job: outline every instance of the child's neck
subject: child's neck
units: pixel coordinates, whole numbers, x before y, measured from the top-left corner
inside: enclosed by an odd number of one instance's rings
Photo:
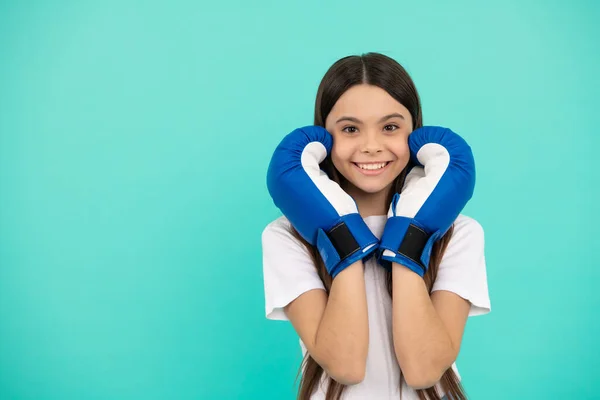
[[[378,215],[387,215],[389,208],[389,204],[387,204],[389,189],[385,189],[375,193],[368,193],[354,187],[350,188],[347,188],[347,192],[352,196],[356,203],[360,214],[363,218]]]

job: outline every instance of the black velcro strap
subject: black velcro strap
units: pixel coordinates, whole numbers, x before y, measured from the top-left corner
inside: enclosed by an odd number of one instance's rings
[[[345,259],[347,257],[360,249],[359,244],[351,233],[345,222],[342,222],[332,228],[327,234],[333,246],[336,250],[341,260]]]
[[[415,226],[410,224],[407,230],[403,240],[399,247],[398,252],[414,261],[420,265],[423,266],[420,259],[423,252],[426,244],[429,238],[426,232]]]

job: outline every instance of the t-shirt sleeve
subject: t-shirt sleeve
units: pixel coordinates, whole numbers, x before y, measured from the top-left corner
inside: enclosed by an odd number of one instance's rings
[[[491,307],[487,281],[486,264],[484,250],[484,231],[482,227],[475,219],[462,215],[455,221],[453,234],[440,263],[436,280],[432,288],[432,292],[438,290],[448,290],[471,302],[469,316],[482,315],[491,312]]]
[[[292,235],[289,223],[283,217],[268,224],[262,233],[263,271],[265,298],[266,318],[274,320],[288,320],[283,308],[303,293],[312,289],[325,289],[324,285],[317,272],[316,268],[308,251],[304,245]]]

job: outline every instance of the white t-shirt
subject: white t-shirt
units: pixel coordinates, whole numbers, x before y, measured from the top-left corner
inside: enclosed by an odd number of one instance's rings
[[[372,256],[365,264],[365,279],[369,328],[369,343],[365,378],[359,384],[347,386],[341,399],[399,399],[400,369],[395,356],[392,334],[392,302],[385,285],[385,271]],[[289,221],[283,216],[268,224],[262,233],[263,265],[266,317],[273,320],[288,320],[283,310],[286,305],[308,290],[325,287],[304,245],[291,234]],[[491,311],[488,289],[484,251],[484,233],[480,224],[474,219],[460,214],[454,225],[454,232],[439,266],[438,274],[432,290],[448,290],[471,302],[469,316],[481,315]],[[381,238],[387,218],[384,214],[363,218],[375,236]],[[321,386],[310,399],[315,400],[325,399],[329,376],[323,371]],[[418,395],[402,380],[402,400],[418,400]],[[306,354],[306,348],[300,339],[302,354]],[[438,384],[438,392],[443,393],[442,387]],[[459,378],[458,371],[454,363],[453,368]]]

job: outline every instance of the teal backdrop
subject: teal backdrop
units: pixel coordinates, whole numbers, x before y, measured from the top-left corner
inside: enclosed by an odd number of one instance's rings
[[[485,229],[487,264],[492,313],[469,319],[458,364],[466,388],[472,399],[599,399],[600,383],[599,258],[595,230],[600,223],[597,166],[600,78],[600,5],[593,1],[338,1],[316,1],[187,1],[3,1],[0,5],[0,399],[293,399],[301,352],[291,324],[265,320],[260,235],[266,224],[280,215],[266,191],[265,176],[270,155],[281,138],[296,127],[311,124],[317,84],[332,63],[346,55],[377,51],[397,59],[410,72],[422,97],[425,123],[450,126],[469,141],[477,159],[478,179],[475,195],[463,213],[476,218]]]

